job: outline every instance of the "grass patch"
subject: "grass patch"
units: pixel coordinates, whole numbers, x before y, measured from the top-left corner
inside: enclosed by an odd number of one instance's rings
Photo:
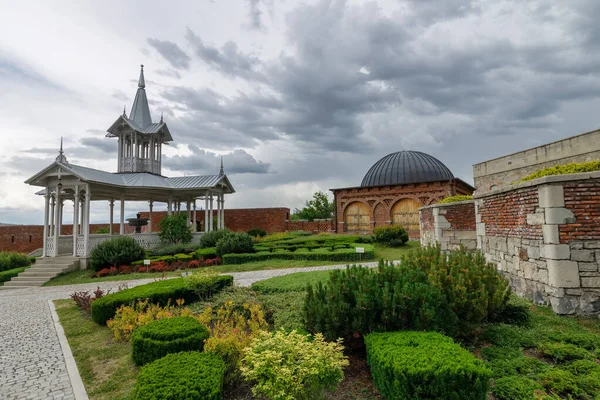
[[[135,384],[135,379],[139,369],[133,364],[131,357],[131,343],[114,343],[112,333],[108,328],[96,324],[70,300],[56,300],[54,302],[60,322],[63,327],[89,398],[93,400],[104,400],[127,399]]]
[[[329,280],[330,272],[328,269],[323,271],[299,272],[281,276],[271,278],[256,282],[252,285],[252,289],[262,293],[291,292],[296,292],[305,291],[308,285],[315,285],[319,282],[324,282]]]

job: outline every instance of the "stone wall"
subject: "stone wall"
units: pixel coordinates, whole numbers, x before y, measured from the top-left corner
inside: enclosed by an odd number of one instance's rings
[[[469,200],[460,202],[430,205],[419,209],[420,217],[420,225],[421,229],[420,236],[421,246],[440,244],[442,250],[446,251],[460,248],[461,245],[469,249],[475,249],[477,244],[475,211],[474,200]]]
[[[485,254],[488,260],[497,264],[499,269],[509,277],[514,291],[519,295],[540,303],[549,304],[558,314],[600,314],[600,172],[545,177],[506,188],[498,189],[474,196],[477,227],[477,245]]]
[[[577,162],[586,162],[600,159],[600,129],[555,142],[491,160],[474,165],[473,170],[476,193],[482,193],[509,185],[513,182],[517,182],[522,178],[543,168]]]

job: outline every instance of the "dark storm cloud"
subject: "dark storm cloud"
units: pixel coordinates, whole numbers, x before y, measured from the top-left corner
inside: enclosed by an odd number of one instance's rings
[[[153,38],[148,38],[147,43],[153,48],[175,69],[188,70],[190,66],[191,58],[175,43],[168,41],[164,41]]]
[[[256,79],[261,75],[256,70],[260,65],[260,60],[255,56],[241,52],[236,43],[229,41],[219,48],[204,43],[200,37],[189,28],[187,28],[186,35],[187,40],[194,50],[194,54],[212,68],[225,75],[231,77],[238,77]]]
[[[217,174],[220,168],[221,156],[214,153],[203,150],[194,145],[187,145],[192,155],[181,156],[163,157],[165,167],[176,171],[194,174]],[[222,156],[224,165],[225,174],[243,174],[247,173],[256,174],[264,174],[269,172],[270,164],[257,160],[251,155],[240,148]]]

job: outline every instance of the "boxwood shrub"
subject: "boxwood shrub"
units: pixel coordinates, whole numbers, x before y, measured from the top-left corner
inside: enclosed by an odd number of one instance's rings
[[[25,254],[21,253],[15,252],[0,251],[0,272],[3,271],[11,270],[16,268],[23,267],[30,265],[30,261]]]
[[[461,347],[450,338],[435,332],[425,332],[403,331],[405,332],[375,333],[367,335],[365,339],[367,358],[375,384],[388,400],[444,399],[449,400],[485,400],[489,386],[491,371],[483,362]]]
[[[137,365],[143,365],[172,353],[176,353],[184,351],[202,351],[203,349],[205,340],[209,338],[209,330],[197,320],[190,316],[182,316],[180,317],[167,318],[153,321],[134,330],[132,337],[132,356],[133,362]]]
[[[130,265],[133,261],[145,258],[145,252],[142,246],[136,240],[131,237],[123,236],[119,236],[108,240],[99,244],[93,248],[90,254],[90,263],[93,269],[97,271],[112,266],[118,267],[122,265]]]
[[[173,302],[178,299],[184,299],[186,303],[190,303],[198,298],[197,293],[186,285],[183,278],[176,278],[151,283],[124,290],[120,292],[113,293],[96,300],[92,304],[92,320],[98,324],[104,324],[115,315],[117,309],[121,306],[133,303],[139,299],[149,299],[150,303],[164,305],[170,300]],[[215,280],[215,286],[219,290],[233,284],[233,277],[217,275],[210,278]]]
[[[225,366],[224,362],[216,355],[212,353],[188,352],[183,352],[168,355],[142,367],[137,377],[136,384],[132,397],[135,400],[221,400]]]
[[[537,382],[524,376],[507,376],[495,380],[495,384],[492,390],[492,392],[497,400],[527,400],[534,399],[534,391],[539,390],[543,389]]]
[[[225,254],[239,254],[250,253],[254,252],[254,243],[252,237],[246,233],[240,232],[235,233],[231,233],[219,239],[216,244],[216,251],[217,255],[222,256]]]
[[[207,247],[209,248],[204,248],[196,250],[193,255],[195,259],[201,259],[205,260],[209,259],[213,259],[217,257],[216,248],[214,247]]]
[[[10,280],[14,277],[15,277],[20,273],[25,271],[28,267],[18,267],[20,268],[16,268],[0,272],[0,283],[2,283]]]
[[[231,231],[226,229],[217,230],[204,233],[200,238],[199,243],[201,248],[205,248],[216,247],[217,242],[222,238],[232,233]]]
[[[301,260],[324,261],[330,261],[351,262],[372,260],[375,258],[374,247],[368,244],[360,245],[365,249],[365,253],[357,253],[354,247],[347,249],[340,249],[333,251],[329,249],[314,249],[310,251],[298,251],[292,252],[285,249],[273,250],[273,252],[265,252],[238,254],[225,254],[223,257],[223,264],[241,264],[251,262],[270,260]]]

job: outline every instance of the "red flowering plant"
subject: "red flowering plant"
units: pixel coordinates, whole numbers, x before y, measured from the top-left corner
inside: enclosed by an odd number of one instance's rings
[[[95,273],[92,277],[102,277],[110,275],[121,275],[135,273],[160,272],[162,273],[166,272],[189,269],[193,269],[218,265],[222,263],[220,256],[212,259],[183,261],[183,260],[174,261],[170,263],[164,260],[156,261],[152,260],[150,265],[133,265],[135,266],[123,265],[118,267],[114,266],[109,268],[105,268]]]

